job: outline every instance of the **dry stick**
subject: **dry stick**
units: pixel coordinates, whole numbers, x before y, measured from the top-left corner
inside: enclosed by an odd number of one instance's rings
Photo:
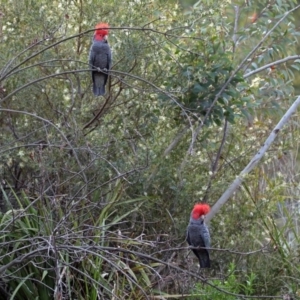
[[[238,22],[240,14],[239,6],[235,5],[234,7],[235,13],[234,30],[233,37],[232,36],[233,44],[233,53],[235,53],[235,51],[237,43],[238,38],[237,34],[238,28]]]
[[[300,103],[300,95],[288,110],[281,119],[269,136],[263,145],[257,153],[252,159],[249,163],[228,188],[214,205],[209,213],[206,217],[206,221],[209,222],[240,186],[242,182],[248,173],[250,173],[259,162],[262,158],[273,142],[282,128],[288,121],[292,115],[296,110]]]
[[[244,75],[244,76],[242,77],[247,78],[260,72],[271,67],[275,67],[273,66],[278,65],[287,62],[287,61],[300,59],[300,55],[292,55],[294,56],[289,56],[279,60],[273,62],[256,69],[245,74]]]

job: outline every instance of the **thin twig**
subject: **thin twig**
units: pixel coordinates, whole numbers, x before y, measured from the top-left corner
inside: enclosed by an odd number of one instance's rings
[[[289,56],[279,60],[273,62],[265,65],[247,73],[242,77],[247,78],[256,74],[264,70],[272,67],[276,65],[279,65],[288,61],[299,59],[300,59],[300,55],[292,55],[294,56]]]

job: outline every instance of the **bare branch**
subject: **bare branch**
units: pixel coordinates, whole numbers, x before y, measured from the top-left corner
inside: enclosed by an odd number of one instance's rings
[[[263,145],[249,163],[242,171],[228,188],[214,205],[209,213],[206,217],[206,221],[209,222],[239,187],[243,181],[246,175],[251,172],[256,165],[257,165],[271,145],[284,125],[288,122],[293,113],[295,112],[298,107],[300,103],[300,95],[284,115],[279,122],[275,127]]]
[[[238,39],[237,34],[238,28],[239,12],[239,6],[235,5],[234,8],[235,12],[235,16],[234,27],[232,41],[233,39],[233,53],[235,53],[236,44]]]
[[[279,65],[288,61],[299,59],[300,59],[300,55],[292,55],[294,56],[289,56],[279,60],[273,62],[256,69],[256,70],[251,71],[243,75],[245,76],[242,77],[247,78],[256,74],[264,70],[274,66],[277,65]]]

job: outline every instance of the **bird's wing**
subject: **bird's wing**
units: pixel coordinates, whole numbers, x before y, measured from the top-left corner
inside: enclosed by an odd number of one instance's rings
[[[89,55],[89,64],[90,68],[93,68],[95,59],[95,54],[92,50],[92,47],[91,47]]]
[[[109,71],[111,69],[112,63],[112,56],[110,48],[108,50],[108,67],[107,67]]]
[[[202,230],[201,235],[201,237],[203,241],[204,247],[205,247],[209,248],[210,246],[210,236],[208,228],[206,224],[203,224],[203,229],[205,230]]]
[[[187,229],[186,236],[186,240],[189,245],[191,245],[191,243],[188,231]]]

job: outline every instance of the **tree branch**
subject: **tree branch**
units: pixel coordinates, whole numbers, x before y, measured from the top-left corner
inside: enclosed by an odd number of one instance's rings
[[[245,76],[242,77],[247,78],[266,69],[274,66],[277,65],[281,64],[288,61],[293,60],[300,59],[300,55],[292,55],[294,56],[289,56],[285,58],[278,60],[268,64],[256,69],[256,70],[251,71],[243,75]]]
[[[250,173],[259,162],[262,158],[273,142],[282,128],[287,123],[291,116],[296,110],[300,103],[300,95],[296,100],[281,119],[269,136],[263,145],[249,163],[242,171],[233,182],[214,205],[209,213],[206,217],[206,221],[209,222],[240,186],[242,182],[248,173]]]

